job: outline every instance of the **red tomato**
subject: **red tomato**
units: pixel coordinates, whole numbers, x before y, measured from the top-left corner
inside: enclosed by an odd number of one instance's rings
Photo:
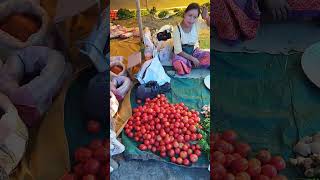
[[[87,160],[85,163],[84,161],[83,168],[84,172],[87,174],[94,174],[98,173],[100,166],[100,165],[99,161],[98,161],[94,159],[91,159]]]
[[[77,165],[73,166],[73,172],[79,177],[83,176],[84,175],[83,168],[83,164],[79,163],[80,164],[75,164]]]
[[[193,151],[190,147],[187,151],[188,155],[189,155],[193,154]]]
[[[184,136],[184,138],[186,142],[190,141],[190,134],[189,136],[188,134]]]
[[[232,130],[227,130],[223,132],[222,137],[224,140],[228,142],[233,144],[233,143],[237,140],[238,136],[236,132]]]
[[[223,178],[226,174],[226,170],[220,163],[214,162],[213,163],[211,169],[212,169],[212,173],[211,176],[213,180],[222,180]]]
[[[182,147],[182,150],[187,151],[188,149],[188,147],[185,143]]]
[[[143,151],[147,150],[147,146],[143,144],[140,144],[139,147],[140,150]]]
[[[102,148],[102,141],[99,139],[95,139],[91,141],[89,145],[89,147],[91,150],[95,150],[100,148],[101,146]]]
[[[171,144],[167,144],[166,147],[167,151],[168,150],[172,149],[172,145]]]
[[[185,151],[181,151],[180,153],[180,157],[183,159],[187,158],[187,152]]]
[[[168,150],[168,153],[167,153],[169,157],[174,157],[175,155],[175,151],[172,149]]]
[[[250,159],[248,162],[248,168],[246,172],[251,176],[254,177],[252,176],[256,176],[260,174],[261,170],[261,163],[258,159],[252,158],[254,159]]]
[[[231,167],[233,172],[237,173],[245,171],[248,167],[248,161],[246,159],[242,158],[238,159],[236,159],[231,162]]]
[[[188,159],[184,159],[183,162],[183,163],[185,166],[189,166],[190,165],[190,161]]]
[[[177,159],[175,157],[171,157],[171,162],[176,163]]]
[[[161,151],[160,154],[161,157],[165,158],[166,156],[166,152],[165,151]]]
[[[264,164],[268,163],[271,159],[271,155],[269,151],[265,150],[261,150],[256,156],[256,158],[260,160],[262,164]]]
[[[82,162],[88,160],[90,157],[91,159],[92,153],[93,152],[89,149],[84,147],[82,147],[78,148],[75,152],[75,160],[78,162]]]
[[[179,155],[181,151],[180,148],[175,148],[175,154]]]
[[[201,151],[197,149],[196,151],[195,149],[195,153],[199,158],[201,155]]]
[[[232,161],[236,159],[233,155],[229,154],[227,154],[226,153],[225,158],[224,166],[227,168],[230,166]]]
[[[89,120],[91,121],[88,121],[87,127],[87,131],[90,133],[99,133],[99,132],[101,128],[100,124],[99,122],[94,120]]]
[[[263,175],[259,175],[254,179],[257,180],[269,180],[271,179],[267,176]]]
[[[198,156],[195,154],[191,154],[190,156],[190,160],[193,164],[194,163],[198,161]]]
[[[261,169],[261,174],[269,177],[270,178],[271,178],[277,175],[277,171],[275,167],[271,165],[267,164],[268,165],[263,165]]]
[[[157,150],[157,148],[156,147],[152,147],[151,150],[154,154]]]
[[[227,173],[224,178],[223,180],[235,180],[235,176],[232,174],[231,173]]]
[[[237,153],[238,153],[243,157],[247,157],[248,153],[251,151],[251,147],[246,143],[238,143],[235,145],[235,149]]]
[[[197,134],[197,138],[198,140],[202,139],[202,134]]]
[[[160,145],[159,151],[161,152],[165,152],[166,151],[166,147],[162,145],[161,147]]]
[[[67,173],[67,172],[59,179],[62,180],[77,180],[77,175],[76,175],[72,173]]]
[[[278,171],[280,171],[284,169],[285,169],[286,165],[286,164],[283,158],[279,156],[274,156],[276,157],[272,157],[269,163],[275,167]]]
[[[235,178],[237,180],[251,180],[251,177],[245,172],[240,172],[242,173],[238,173]]]
[[[177,164],[182,164],[183,163],[183,159],[180,157],[179,156],[176,160]]]
[[[212,156],[213,161],[216,162],[217,162],[223,165],[224,163],[225,165],[226,159],[225,155],[221,152],[219,151],[215,151]]]
[[[91,174],[87,174],[89,175],[83,176],[82,180],[97,180],[96,176]]]
[[[101,145],[101,147],[94,151],[93,157],[98,160],[102,162],[105,162],[107,159],[107,150],[103,147]]]
[[[179,146],[179,143],[175,140],[173,143],[173,147],[176,148],[180,147]]]
[[[192,126],[189,126],[189,130],[194,133],[197,131],[196,127],[194,125],[190,125]]]
[[[192,142],[193,141],[197,140],[197,134],[191,134],[190,138]]]

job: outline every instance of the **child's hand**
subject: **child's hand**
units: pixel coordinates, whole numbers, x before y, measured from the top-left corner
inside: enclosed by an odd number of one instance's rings
[[[202,14],[201,12],[202,19],[207,19],[209,17],[208,13],[208,9],[206,7],[202,7]]]

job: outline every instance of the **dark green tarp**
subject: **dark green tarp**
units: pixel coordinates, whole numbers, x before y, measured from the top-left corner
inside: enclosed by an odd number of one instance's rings
[[[101,124],[101,130],[99,134],[91,134],[87,132],[87,121],[91,119],[86,113],[85,109],[84,99],[88,86],[90,79],[94,77],[97,73],[94,69],[89,69],[82,72],[79,76],[71,85],[66,95],[64,116],[65,124],[64,122],[66,135],[68,141],[69,151],[72,166],[75,163],[74,158],[74,151],[78,148],[82,146],[87,146],[91,140],[96,139],[103,139],[109,137],[109,133],[108,128],[109,124],[107,123],[106,119],[97,119]]]
[[[170,103],[178,103],[182,102],[191,109],[195,109],[199,111],[202,107],[202,106],[210,103],[210,91],[205,87],[203,82],[203,78],[193,79],[179,78],[175,78],[171,77],[171,85],[172,91],[166,94],[166,96]],[[155,155],[149,151],[141,151],[137,148],[138,144],[131,139],[127,137],[123,130],[122,135],[122,141],[126,148],[124,154],[126,158],[133,159],[141,159],[146,160],[153,159],[161,161],[169,162],[169,159],[164,159],[159,156]],[[190,167],[200,167],[207,168],[209,164],[208,158],[207,154],[203,153],[196,164],[195,164]],[[137,106],[135,98],[135,94],[136,86],[131,93],[131,104],[133,108]]]
[[[303,72],[300,64],[301,58],[301,54],[287,55],[273,55],[261,53],[257,54],[213,52],[213,64],[214,69],[211,83],[214,89],[213,110],[212,128],[216,131],[221,131],[227,129],[233,129],[238,132],[242,140],[249,143],[255,152],[266,147],[275,155],[283,155],[287,161],[289,157],[293,157],[292,147],[301,137],[312,134],[320,130],[320,89],[318,88],[309,81]],[[290,166],[283,174],[287,174],[289,179],[301,178],[304,175],[294,167]]]

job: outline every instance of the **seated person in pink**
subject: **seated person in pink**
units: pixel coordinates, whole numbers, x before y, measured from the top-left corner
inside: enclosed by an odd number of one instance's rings
[[[200,6],[196,3],[191,3],[186,9],[184,13],[183,19],[181,23],[174,27],[173,33],[174,51],[174,55],[172,61],[173,66],[179,75],[183,75],[191,73],[191,68],[194,67],[208,68],[210,65],[210,51],[204,51],[199,48],[199,43],[198,34],[200,29],[204,26],[210,26],[210,18],[208,14],[208,10],[204,7],[201,16],[202,14],[202,19],[198,19],[200,12]]]

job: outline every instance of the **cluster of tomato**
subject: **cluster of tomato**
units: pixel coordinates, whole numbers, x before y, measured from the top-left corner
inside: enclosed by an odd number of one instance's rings
[[[66,172],[59,180],[104,180],[107,178],[109,170],[107,166],[107,157],[109,142],[107,139],[102,140],[100,139],[94,139],[85,147],[80,147],[75,150],[74,156],[76,163],[72,168],[72,172]],[[90,133],[99,133],[101,129],[100,123],[91,119],[89,122],[88,120],[87,131]]]
[[[218,133],[213,135],[213,150],[212,159],[213,161],[211,175],[214,180],[268,180],[288,180],[285,176],[277,174],[287,166],[283,158],[279,156],[272,157],[270,152],[266,150],[259,151],[255,158],[248,158],[248,154],[251,152],[251,147],[246,143],[237,142],[238,136],[235,131],[231,130],[227,130],[220,134]]]
[[[174,104],[170,104],[164,94],[159,95],[155,98],[151,99],[147,98],[145,104],[133,109],[133,114],[129,119],[125,127],[125,134],[141,144],[137,147],[141,150],[144,151],[148,150],[156,154],[158,153],[163,158],[170,157],[171,162],[188,166],[198,161],[198,159],[201,155],[201,147],[194,143],[198,140],[202,139],[202,135],[197,132],[197,128],[202,129],[200,123],[199,112],[190,109],[182,103]],[[141,104],[141,101],[137,102]]]

